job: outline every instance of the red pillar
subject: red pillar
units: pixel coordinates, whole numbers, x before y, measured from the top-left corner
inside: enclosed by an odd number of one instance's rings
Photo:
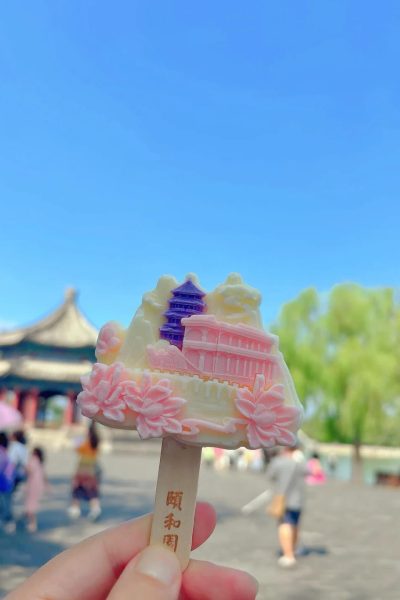
[[[19,411],[20,408],[20,401],[21,393],[19,389],[17,388],[13,390],[13,395],[11,403],[12,407]]]
[[[25,398],[23,410],[25,423],[33,425],[35,424],[37,412],[38,408],[39,396],[38,390],[30,390],[27,394]]]
[[[64,412],[64,417],[63,419],[64,425],[68,426],[72,424],[74,420],[74,410],[76,395],[74,392],[69,391],[67,394],[67,403]]]

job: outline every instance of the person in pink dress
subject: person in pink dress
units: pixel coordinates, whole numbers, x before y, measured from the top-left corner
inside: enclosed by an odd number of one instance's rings
[[[36,446],[33,450],[27,466],[27,477],[26,490],[25,509],[27,520],[27,530],[34,533],[37,529],[37,515],[41,499],[44,493],[46,484],[46,478],[44,468],[44,453],[42,449]]]
[[[309,460],[308,459],[307,466],[308,474],[306,480],[309,485],[320,485],[326,483],[326,475],[321,464],[319,454],[316,452],[314,452]]]

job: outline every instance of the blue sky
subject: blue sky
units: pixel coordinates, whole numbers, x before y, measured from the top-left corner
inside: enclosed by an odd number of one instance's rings
[[[154,3],[122,1],[40,0],[30,3],[10,2],[2,6],[0,25],[0,128],[1,280],[0,323],[27,323],[57,305],[67,285],[79,288],[81,308],[97,326],[112,318],[127,324],[144,291],[152,288],[159,275],[167,271],[181,278],[190,270],[198,273],[205,288],[213,288],[231,271],[239,271],[264,293],[264,319],[271,321],[284,303],[312,284],[324,292],[337,282],[356,281],[366,286],[399,285],[400,117],[400,8],[398,2],[336,1],[227,2],[181,2]]]

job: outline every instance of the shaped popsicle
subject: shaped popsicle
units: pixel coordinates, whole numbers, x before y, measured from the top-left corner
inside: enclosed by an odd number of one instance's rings
[[[195,275],[189,275],[181,285],[171,276],[161,276],[155,289],[143,296],[142,303],[126,331],[114,322],[107,323],[100,331],[96,349],[97,360],[90,374],[82,379],[83,390],[77,398],[83,414],[111,427],[137,430],[142,439],[164,437],[156,497],[156,504],[151,543],[163,543],[178,553],[184,568],[188,561],[201,452],[201,446],[267,448],[277,445],[294,445],[302,416],[302,411],[289,371],[279,350],[278,337],[263,330],[260,312],[261,295],[257,290],[245,284],[239,274],[230,274],[224,283],[208,294],[203,291]]]

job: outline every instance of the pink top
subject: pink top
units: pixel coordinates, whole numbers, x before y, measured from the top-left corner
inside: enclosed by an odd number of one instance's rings
[[[307,475],[306,480],[309,485],[317,485],[322,484],[326,482],[326,476],[324,471],[318,458],[311,458],[307,463],[307,469],[309,474]]]
[[[28,475],[26,489],[25,509],[28,514],[34,514],[38,512],[39,504],[44,492],[45,486],[45,475],[43,466],[37,456],[32,455],[29,460],[27,468]]]

